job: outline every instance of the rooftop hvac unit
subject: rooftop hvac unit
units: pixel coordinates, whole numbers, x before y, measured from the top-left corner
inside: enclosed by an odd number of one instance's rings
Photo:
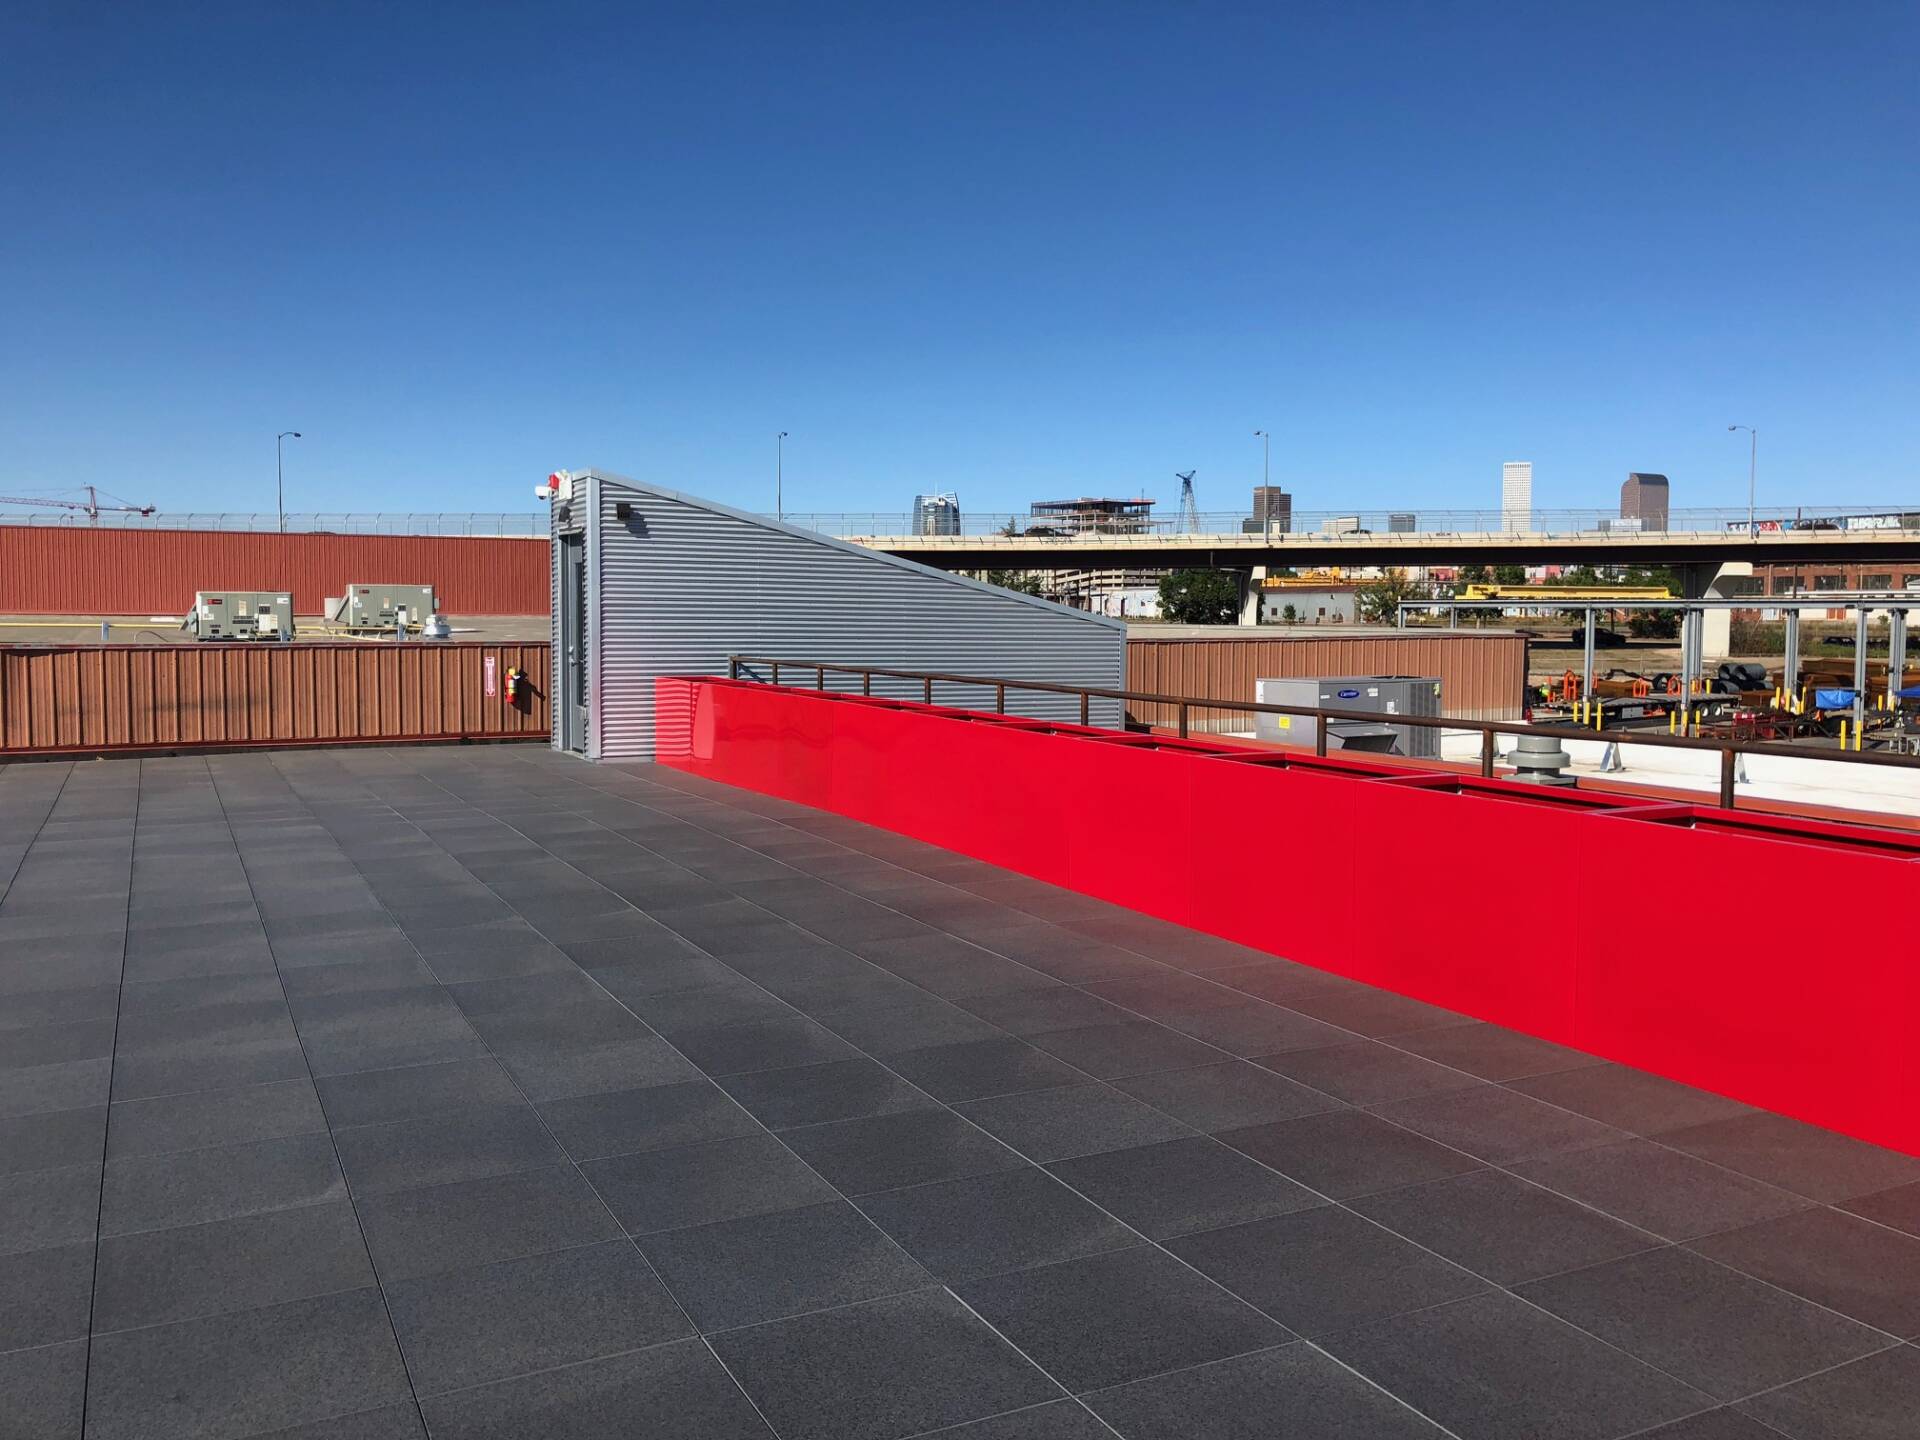
[[[419,630],[438,610],[433,586],[416,584],[349,584],[342,598],[327,597],[325,618],[355,632],[393,633],[401,622],[401,612],[405,612],[405,624],[409,630]]]
[[[1441,682],[1433,677],[1377,676],[1369,677],[1302,677],[1256,680],[1257,702],[1327,710],[1430,717],[1441,716]],[[1351,720],[1322,720],[1313,716],[1285,716],[1255,712],[1255,735],[1261,740],[1303,746],[1316,745],[1319,727],[1325,723],[1329,750],[1357,749],[1422,758],[1437,758],[1440,753],[1440,728]]]
[[[196,592],[193,608],[183,620],[181,628],[193,632],[198,640],[292,640],[295,632],[291,595],[287,592]]]

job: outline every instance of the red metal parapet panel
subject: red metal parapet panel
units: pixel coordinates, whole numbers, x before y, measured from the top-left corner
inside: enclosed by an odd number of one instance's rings
[[[238,644],[0,647],[0,758],[23,754],[89,753],[210,746],[316,744],[547,736],[548,644],[426,642],[414,644]],[[539,686],[513,705],[505,700],[507,669],[521,669]]]
[[[297,616],[320,615],[323,601],[351,582],[431,583],[446,614],[464,616],[531,616],[548,614],[550,546],[545,539],[313,533],[235,532],[27,526],[0,523],[0,614],[97,616],[185,614],[199,590],[271,590],[291,593]]]
[[[1898,904],[1920,893],[1920,839],[1915,834],[1441,773],[1103,731],[719,679],[661,679],[657,698],[689,717],[660,763],[864,821],[1172,921],[1875,1142],[1920,1155],[1920,1053],[1912,1044],[1920,982],[1906,953],[1873,937],[1846,905],[1818,955],[1807,944],[1734,944],[1714,936],[1711,915],[1744,916],[1761,897],[1811,893]],[[1521,849],[1568,858],[1555,886],[1504,886],[1489,873],[1489,858]],[[1629,933],[1617,921],[1616,877],[1622,870],[1665,883]],[[1255,836],[1279,828],[1290,838],[1284,870]],[[1151,836],[1155,863],[1140,864],[1140,836]]]

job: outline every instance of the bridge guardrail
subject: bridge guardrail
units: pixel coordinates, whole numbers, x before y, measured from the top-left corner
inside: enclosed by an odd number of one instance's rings
[[[787,513],[784,522],[843,538],[912,538],[929,541],[989,538],[1140,541],[1146,543],[1184,535],[1310,538],[1318,543],[1354,534],[1371,544],[1401,536],[1500,536],[1504,535],[1656,537],[1666,535],[1722,535],[1749,532],[1749,513],[1744,506],[1671,509],[1663,525],[1628,522],[1612,511],[1599,509],[1535,509],[1514,523],[1499,509],[1413,508],[1405,510],[1293,510],[1288,523],[1265,526],[1247,511],[1211,511],[1186,519],[1174,515],[1071,526],[1056,516],[1003,512],[960,513],[957,530],[916,534],[913,515],[905,512]],[[1846,533],[1920,533],[1920,506],[1874,506],[1772,507],[1754,511],[1751,529],[1761,535],[1823,531]]]
[[[1334,541],[1350,534],[1369,544],[1398,537],[1597,536],[1629,537],[1738,534],[1748,529],[1749,515],[1744,506],[1671,509],[1664,525],[1629,524],[1611,511],[1596,509],[1533,509],[1523,525],[1512,525],[1500,509],[1415,508],[1406,510],[1293,511],[1289,523],[1264,527],[1247,511],[1211,511],[1186,520],[1173,516],[1068,529],[1058,517],[1016,512],[961,513],[957,532],[916,535],[910,512],[793,512],[778,517],[788,524],[841,538],[987,539],[1138,540],[1144,544],[1185,534]],[[304,512],[287,514],[283,526],[273,512],[157,511],[151,515],[103,512],[94,520],[79,512],[0,511],[0,524],[70,528],[96,527],[257,532],[505,536],[545,537],[550,526],[546,512]],[[1854,534],[1920,533],[1920,506],[1772,507],[1755,512],[1754,529],[1761,535],[1823,531]]]

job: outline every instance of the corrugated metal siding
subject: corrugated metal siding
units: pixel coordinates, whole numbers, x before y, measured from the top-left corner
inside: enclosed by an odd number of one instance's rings
[[[305,533],[298,534],[35,527],[0,524],[0,614],[81,615],[185,614],[196,590],[291,590],[297,615],[320,615],[324,598],[341,594],[347,582],[433,583],[445,612],[454,615],[539,615],[548,604],[548,547],[534,538],[394,536]]]
[[[725,674],[729,653],[742,653],[1119,688],[1124,668],[1125,632],[1113,622],[984,587],[917,565],[907,564],[608,477],[598,477],[598,559],[589,596],[594,713],[589,722],[591,753],[597,758],[650,758],[654,739],[653,679],[662,674]],[[1077,720],[1078,698],[1009,692],[1008,713]],[[993,691],[952,685],[935,688],[940,703],[993,709]],[[876,680],[873,693],[920,698],[918,683]],[[1118,702],[1095,702],[1091,717],[1097,723],[1118,723]],[[829,688],[859,690],[858,677],[828,677]],[[613,507],[623,500],[633,508],[629,521],[616,520]]]
[[[1526,681],[1526,638],[1516,635],[1451,632],[1441,635],[1398,634],[1165,638],[1142,636],[1137,630],[1130,635],[1127,650],[1127,689],[1172,695],[1252,701],[1257,678],[1352,675],[1435,675],[1441,680],[1444,715],[1463,719],[1520,720]],[[1248,716],[1224,711],[1189,717],[1191,730],[1239,730],[1252,728]],[[1133,720],[1154,725],[1174,724],[1172,707],[1137,705],[1130,707]]]
[[[238,643],[161,646],[12,647],[0,649],[0,754],[212,745],[318,743],[362,740],[403,741],[547,734],[546,696],[535,694],[517,711],[504,703],[505,670],[513,666],[535,675],[546,669],[546,644],[383,645]],[[496,695],[484,695],[484,665],[489,656],[495,661]]]
[[[549,609],[550,634],[547,700],[550,705],[556,704],[560,695],[562,658],[561,649],[559,594],[560,581],[559,524],[557,505],[550,508],[549,555]],[[564,748],[560,724],[550,725],[550,745],[556,749]]]

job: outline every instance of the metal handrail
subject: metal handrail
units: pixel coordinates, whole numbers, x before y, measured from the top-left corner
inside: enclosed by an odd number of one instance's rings
[[[1081,723],[1087,723],[1090,697],[1175,707],[1179,737],[1189,737],[1189,711],[1194,708],[1467,731],[1480,734],[1480,776],[1493,778],[1496,735],[1544,735],[1567,739],[1593,740],[1597,732],[1579,727],[1408,715],[1393,715],[1253,701],[1222,700],[1050,682],[737,654],[728,656],[728,678],[740,680],[742,666],[771,666],[770,683],[778,684],[780,668],[813,672],[816,689],[824,692],[827,673],[863,676],[863,693],[870,694],[872,677],[920,681],[926,703],[931,703],[935,682],[993,688],[999,713],[1005,712],[1005,694],[1008,689],[1076,696],[1081,700]],[[1737,756],[1760,755],[1920,770],[1920,758],[1877,752],[1818,753],[1780,742],[1722,740],[1705,737],[1648,734],[1614,738],[1619,742],[1673,749],[1713,751],[1720,755],[1719,806],[1734,810]],[[1327,755],[1327,727],[1316,725],[1315,755]]]

